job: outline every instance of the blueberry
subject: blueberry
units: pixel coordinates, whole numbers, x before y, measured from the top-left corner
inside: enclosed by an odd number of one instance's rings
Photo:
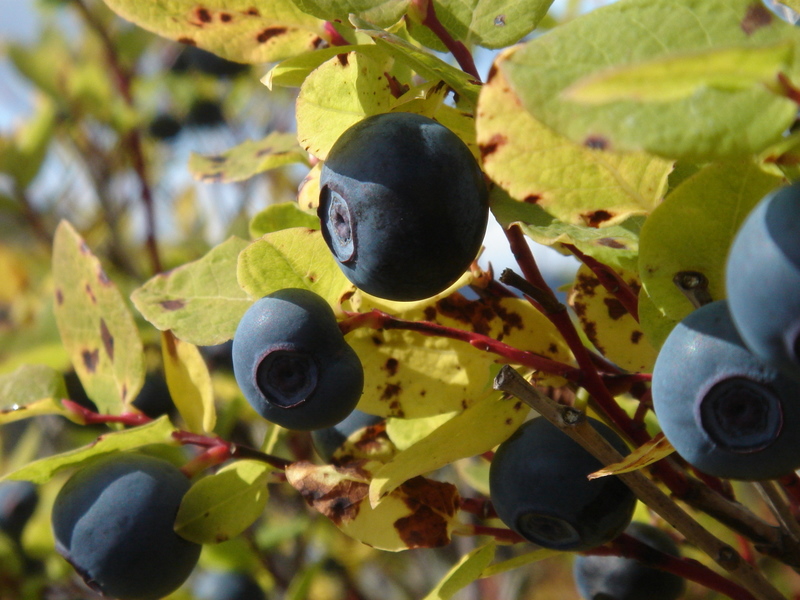
[[[350,436],[366,428],[378,425],[384,422],[383,418],[355,409],[345,419],[333,426],[312,432],[312,439],[315,450],[325,462],[330,462],[334,455],[347,441]]]
[[[204,358],[210,370],[233,372],[232,353],[233,340],[229,340],[219,344],[208,346],[200,346],[199,351]]]
[[[249,574],[243,572],[225,571],[204,571],[193,582],[192,591],[196,600],[266,600],[266,596],[263,590]]]
[[[530,541],[550,549],[575,551],[586,550],[606,543],[621,533],[630,522],[636,502],[635,494],[621,481],[613,476],[590,480],[586,476],[602,468],[602,464],[575,441],[544,418],[538,417],[525,423],[507,440],[498,446],[491,464],[489,479],[491,500],[500,519],[513,530]],[[602,422],[589,418],[590,424],[622,454],[628,454],[628,448],[619,436]]]
[[[168,114],[159,114],[151,121],[148,127],[148,133],[154,138],[158,140],[170,140],[176,137],[180,132],[182,126],[179,120],[173,116]]]
[[[224,124],[225,120],[220,103],[216,100],[200,99],[193,102],[185,119],[186,125],[193,126],[200,128],[210,128]]]
[[[319,214],[323,236],[342,270],[351,282],[368,293],[387,299],[405,301],[430,297],[444,290],[461,276],[476,256],[482,242],[488,220],[488,194],[481,169],[466,144],[452,132],[432,119],[412,113],[385,113],[366,118],[346,130],[333,145],[321,171]]]
[[[717,477],[748,480],[770,479],[790,473],[800,466],[800,382],[765,363],[749,351],[739,335],[730,315],[727,301],[721,300],[706,305],[692,312],[671,331],[658,355],[653,373],[652,394],[654,409],[662,430],[679,455],[699,470]]]
[[[266,419],[289,429],[309,430],[329,427],[344,419],[356,406],[363,390],[364,374],[360,359],[343,338],[332,309],[325,300],[315,293],[305,289],[287,288],[264,297],[254,303],[241,319],[234,337],[232,351],[235,377],[245,397],[257,412]]]
[[[24,528],[36,509],[39,499],[38,491],[36,485],[28,481],[21,481],[9,480],[0,483],[0,530],[13,539],[18,541],[21,537]]]
[[[800,220],[800,182],[773,192],[765,197],[748,216],[736,236],[727,259],[726,286],[731,315],[745,344],[763,360],[800,379],[800,237],[796,228]]]
[[[119,600],[157,600],[177,589],[188,577],[198,561],[201,546],[179,536],[173,528],[179,505],[191,482],[172,464],[159,458],[134,454],[111,454],[98,459],[75,473],[60,490],[53,505],[52,522],[57,551],[66,558],[92,589]]]
[[[193,70],[221,78],[230,78],[235,77],[246,72],[250,69],[249,65],[239,63],[225,59],[213,53],[194,46],[187,46],[180,53],[170,69],[174,73],[184,73],[188,71]]]
[[[614,556],[602,556],[580,555],[575,558],[573,565],[573,575],[576,586],[583,600],[677,600],[684,592],[686,583],[684,579],[676,575],[648,566],[637,560]],[[632,522],[625,532],[634,538],[661,552],[674,556],[680,556],[678,547],[666,533],[657,527],[641,522]]]

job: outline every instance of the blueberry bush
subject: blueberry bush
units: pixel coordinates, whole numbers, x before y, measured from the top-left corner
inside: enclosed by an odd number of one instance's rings
[[[657,598],[775,600],[800,598],[800,366],[800,127],[800,35],[797,0],[474,0],[41,0],[25,10],[37,11],[38,37],[1,46],[10,99],[25,97],[15,122],[0,126],[0,600],[201,600],[211,597],[329,600]],[[573,260],[570,281],[555,281],[540,258],[545,247]],[[507,268],[485,258],[499,249],[512,257]]]

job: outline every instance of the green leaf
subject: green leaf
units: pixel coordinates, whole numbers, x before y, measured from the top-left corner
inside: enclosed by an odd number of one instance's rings
[[[210,251],[202,258],[156,276],[134,291],[131,298],[138,311],[159,330],[171,330],[182,340],[199,345],[213,345],[232,339],[239,321],[252,302],[245,291],[241,289],[236,278],[236,267],[239,253],[247,247],[248,242],[233,236]]]
[[[223,542],[239,535],[257,519],[263,511],[268,498],[267,480],[272,469],[267,463],[251,460],[238,460],[217,472],[194,483],[182,500],[175,523],[175,529],[177,533],[188,540],[203,544]]]
[[[311,72],[325,62],[341,54],[346,54],[353,52],[379,59],[382,52],[374,45],[358,45],[336,46],[325,48],[286,59],[273,67],[261,78],[261,82],[271,90],[276,86],[291,87],[300,87]]]
[[[188,166],[195,178],[207,182],[234,182],[246,180],[265,171],[296,163],[308,164],[307,157],[298,144],[295,134],[273,132],[261,140],[248,140],[218,155],[199,155],[193,153],[190,157]]]
[[[367,21],[351,16],[350,21],[359,31],[372,37],[377,45],[397,60],[410,68],[424,78],[430,81],[444,81],[455,92],[470,105],[474,106],[477,102],[480,84],[469,75],[432,54],[411,44],[402,38],[396,35],[376,27]]]
[[[443,578],[437,585],[423,600],[449,600],[459,591],[480,578],[483,571],[493,559],[496,551],[496,542],[490,542],[485,545],[477,548],[464,555],[459,561]]]
[[[67,221],[62,221],[56,230],[53,246],[52,268],[55,292],[54,312],[62,341],[70,356],[74,368],[89,398],[93,400],[101,413],[119,414],[125,404],[133,400],[141,387],[144,376],[144,360],[142,343],[132,314],[114,283],[108,278],[101,265],[84,241]]]
[[[366,116],[389,111],[392,97],[386,74],[390,70],[386,57],[377,58],[371,53],[349,52],[345,54],[338,54],[321,65],[308,76],[300,89],[296,104],[297,136],[301,146],[317,158],[324,159],[332,145],[345,130]]]
[[[681,271],[695,271],[703,274],[708,280],[710,296],[715,300],[725,298],[725,262],[730,245],[743,220],[761,198],[782,183],[780,178],[763,172],[757,165],[748,162],[711,164],[679,185],[652,214],[642,227],[639,263],[639,271],[643,285],[655,309],[646,311],[640,316],[643,329],[654,347],[659,348],[668,329],[693,310],[691,303],[673,283],[674,276]]]
[[[561,552],[554,550],[541,548],[491,565],[485,568],[481,575],[481,578],[486,578],[531,564],[560,554]]]
[[[370,414],[411,419],[461,411],[493,394],[491,387],[492,370],[499,358],[465,342],[398,329],[380,329],[358,328],[346,335],[347,341],[356,352],[364,367],[365,379],[364,391],[357,408]],[[552,324],[526,301],[515,298],[505,298],[476,302],[451,291],[443,295],[415,303],[390,302],[360,294],[354,296],[353,301],[360,299],[357,310],[363,313],[375,309],[409,321],[429,321],[445,326],[479,333],[558,361],[569,363],[571,356],[563,340]],[[555,378],[554,385],[562,384],[563,380]]]
[[[153,444],[171,444],[174,427],[166,415],[150,423],[121,431],[101,435],[90,445],[60,454],[37,460],[22,467],[0,479],[20,479],[29,480],[38,484],[46,483],[57,473],[67,468],[79,466],[85,462],[95,457],[119,451],[125,451]]]
[[[62,406],[60,399],[65,398],[67,394],[63,376],[60,372],[46,365],[26,365],[20,366],[11,373],[0,375],[0,421],[0,425],[20,420],[48,414],[60,415],[78,423],[83,422],[79,417]]]
[[[637,64],[611,68],[586,77],[579,80],[563,91],[562,95],[567,100],[588,104],[600,104],[621,100],[633,100],[641,102],[666,102],[683,99],[697,92],[704,87],[733,92],[747,90],[757,85],[766,86],[774,84],[779,74],[788,68],[793,58],[796,44],[788,40],[778,43],[755,48],[738,47],[697,51],[680,56],[660,58]]]
[[[488,175],[514,199],[531,207],[542,209],[563,223],[591,228],[592,232],[583,232],[582,237],[602,238],[607,227],[619,224],[637,215],[645,215],[652,211],[662,198],[673,163],[645,153],[617,153],[588,148],[558,135],[523,109],[501,70],[494,75],[482,90],[476,115],[477,137],[483,159],[483,166]],[[510,53],[505,51],[497,61],[503,62]]]
[[[200,434],[213,432],[216,422],[216,414],[214,402],[214,393],[208,368],[204,359],[196,346],[176,338],[170,331],[162,332],[162,351],[165,374],[170,394],[189,431]]]
[[[632,269],[636,267],[639,244],[639,232],[645,217],[632,217],[620,224],[601,228],[595,228],[565,223],[557,219],[537,205],[513,200],[501,188],[495,187],[490,194],[490,204],[493,215],[504,228],[518,223],[525,234],[538,243],[557,248],[560,243],[575,245],[580,251],[609,266]]]
[[[10,147],[0,149],[0,170],[14,178],[17,189],[24,190],[38,173],[50,145],[56,121],[56,109],[53,102],[43,100],[36,109],[36,113],[15,132],[13,142]]]
[[[105,0],[106,4],[117,14],[147,30],[172,40],[200,47],[232,61],[255,64],[279,60],[313,50],[321,43],[322,21],[300,11],[291,0],[273,0],[269,2],[255,3],[250,0],[215,0],[199,4],[194,0],[165,0],[158,2],[142,2],[138,0]]]
[[[397,22],[405,13],[410,0],[294,0],[301,10],[324,20],[333,21],[344,21],[351,13],[375,23],[381,27],[387,27]]]
[[[293,287],[310,289],[324,298],[334,307],[338,305],[342,297],[352,286],[342,273],[332,256],[319,231],[305,228],[292,228],[271,233],[252,243],[240,253],[237,272],[240,285],[254,298],[259,298],[281,289]]]
[[[506,53],[495,65],[506,77],[525,108],[535,117],[559,133],[588,147],[625,151],[646,151],[663,156],[701,160],[740,157],[758,152],[779,138],[795,117],[796,104],[761,85],[735,91],[708,86],[699,87],[690,96],[663,102],[620,100],[597,106],[565,100],[563,92],[585,77],[650,61],[676,60],[689,54],[737,49],[759,53],[764,46],[786,42],[791,44],[796,56],[800,32],[780,19],[759,2],[744,0],[622,0],[590,12]],[[786,75],[792,80],[799,75],[800,61],[792,60]],[[670,85],[670,80],[659,83],[661,87]]]
[[[512,435],[522,423],[529,412],[527,405],[515,399],[503,399],[497,394],[476,403],[443,424],[426,437],[398,454],[374,473],[370,486],[370,501],[374,506],[387,494],[409,479],[438,469],[457,460],[481,454],[490,450]]]
[[[295,201],[271,205],[257,214],[251,219],[249,227],[251,237],[258,238],[273,232],[295,227],[301,227],[309,229],[318,229],[320,225],[319,218],[300,209]]]

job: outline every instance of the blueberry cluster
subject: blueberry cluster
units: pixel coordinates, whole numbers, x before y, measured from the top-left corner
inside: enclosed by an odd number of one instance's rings
[[[450,286],[464,273],[479,251],[488,221],[488,192],[481,169],[467,145],[451,131],[434,120],[417,114],[401,112],[373,115],[352,126],[339,137],[331,149],[321,171],[318,213],[324,238],[342,270],[351,282],[367,293],[390,300],[409,301],[433,296]]]
[[[246,399],[263,418],[290,429],[311,430],[333,426],[351,413],[362,394],[364,381],[363,367],[356,353],[345,341],[332,309],[323,298],[311,291],[297,288],[287,288],[263,297],[251,306],[241,320],[234,335],[232,351],[235,378]]]
[[[710,303],[694,311],[675,327],[660,350],[653,373],[652,389],[653,405],[663,432],[681,457],[701,471],[718,477],[747,480],[765,480],[789,474],[800,466],[800,358],[800,239],[795,228],[800,219],[800,184],[778,189],[765,197],[750,214],[736,236],[727,260],[726,283],[728,299]]]

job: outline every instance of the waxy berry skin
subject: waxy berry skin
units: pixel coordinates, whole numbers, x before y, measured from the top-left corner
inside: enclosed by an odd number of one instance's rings
[[[451,131],[434,120],[417,114],[400,112],[373,115],[348,128],[333,145],[321,170],[319,214],[323,236],[339,266],[350,281],[367,293],[390,300],[411,301],[434,296],[453,284],[467,269],[478,254],[488,222],[488,193],[483,174],[467,145]]]

